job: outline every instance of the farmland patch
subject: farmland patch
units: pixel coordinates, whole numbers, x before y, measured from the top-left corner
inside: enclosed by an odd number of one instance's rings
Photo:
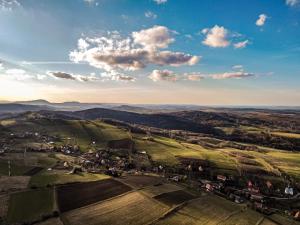
[[[158,184],[162,182],[163,178],[157,176],[139,175],[129,175],[119,180],[126,184],[127,184],[136,188],[139,188],[147,186],[154,185]]]
[[[54,194],[53,189],[45,188],[46,189],[33,190],[22,192],[15,193],[10,195],[8,211],[7,216],[8,223],[11,224],[19,222],[30,222],[39,219],[44,215],[48,215],[52,213],[54,209]]]
[[[177,190],[179,191],[175,191],[161,194],[154,197],[157,201],[158,200],[163,203],[170,206],[174,205],[178,205],[184,202],[192,199],[196,197],[195,196],[187,192],[182,190]]]
[[[1,176],[0,179],[0,192],[4,191],[13,190],[25,189],[28,185],[30,178],[29,176],[11,176],[13,177],[5,176]]]
[[[82,208],[73,210],[65,213],[63,217],[67,220],[68,224],[74,225],[89,224],[98,225],[107,224],[122,225],[131,225],[129,224],[139,225],[148,224],[164,214],[168,209],[168,207],[138,192],[133,192],[123,196],[99,203]]]
[[[75,183],[66,185],[62,185],[57,187],[57,196],[59,208],[61,212],[64,212],[81,207],[100,201],[122,194],[131,190],[130,187],[115,180],[111,179],[107,179],[105,180],[92,182],[80,183]]]

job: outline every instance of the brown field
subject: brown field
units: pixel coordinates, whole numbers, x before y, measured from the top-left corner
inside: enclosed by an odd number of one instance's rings
[[[99,181],[82,183],[76,183],[58,186],[57,189],[57,193],[58,205],[61,212],[64,212],[81,207],[100,201],[122,194],[131,190],[130,187],[115,180],[111,179],[107,179]]]
[[[28,185],[30,178],[29,176],[11,176],[13,177],[5,176],[1,176],[0,179],[0,192],[5,191],[21,189],[25,189]]]
[[[175,191],[161,194],[154,197],[157,200],[169,206],[178,205],[184,202],[192,199],[196,197],[195,196],[187,192],[182,190],[177,190],[179,191]]]
[[[141,175],[129,175],[122,178],[119,179],[119,180],[124,183],[135,188],[141,188],[147,186],[153,185],[161,183],[163,179],[162,178],[157,176]]]
[[[85,224],[100,225],[112,225],[110,224],[119,225],[141,225],[148,224],[155,220],[164,214],[169,208],[166,206],[144,195],[139,192],[133,192],[120,197],[105,201],[85,207],[67,212],[63,215],[64,221],[71,225],[81,225]]]

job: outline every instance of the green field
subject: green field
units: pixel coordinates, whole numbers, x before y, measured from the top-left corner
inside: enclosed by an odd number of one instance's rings
[[[108,176],[101,174],[81,173],[73,174],[69,174],[60,172],[53,174],[55,173],[50,174],[46,172],[39,174],[32,177],[29,183],[29,186],[42,187],[44,187],[48,185],[61,184],[77,182],[86,182],[100,180],[109,178]]]
[[[46,189],[33,190],[22,192],[11,194],[10,198],[7,216],[7,220],[9,224],[20,222],[28,221],[33,221],[39,219],[42,215],[51,214],[54,210],[55,206],[54,201],[54,193],[53,189],[45,188]]]
[[[172,224],[176,225],[183,224],[189,224],[194,225],[199,224],[214,225],[218,224],[227,225],[255,225],[263,216],[256,212],[246,208],[242,205],[238,205],[232,202],[228,201],[216,196],[209,195],[193,200],[185,206],[175,213],[171,214],[165,218],[161,220],[156,224],[163,225]]]
[[[31,169],[32,167],[30,166],[20,165],[13,163],[11,163],[11,175],[14,176],[19,176],[23,174],[25,172]],[[0,158],[0,175],[8,175],[8,162],[5,160],[1,160]]]
[[[58,145],[70,143],[79,145],[82,151],[89,150],[91,142],[95,141],[98,147],[102,147],[106,146],[107,142],[111,140],[116,140],[129,137],[127,132],[124,130],[108,124],[104,123],[100,121],[76,120],[69,120],[55,119],[53,120],[45,118],[41,118],[39,119],[33,119],[19,120],[14,122],[9,119],[9,122],[5,121],[1,121],[2,125],[6,128],[16,133],[34,132],[43,133],[50,135],[56,135],[61,138],[61,142],[57,142]],[[31,144],[29,139],[27,145],[27,146]],[[26,145],[26,143],[22,145]]]

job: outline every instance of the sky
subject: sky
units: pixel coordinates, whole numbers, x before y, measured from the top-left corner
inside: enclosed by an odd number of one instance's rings
[[[0,101],[10,101],[44,99],[54,102],[75,101],[85,102],[159,104],[239,105],[300,106],[300,0],[128,0],[0,0]]]

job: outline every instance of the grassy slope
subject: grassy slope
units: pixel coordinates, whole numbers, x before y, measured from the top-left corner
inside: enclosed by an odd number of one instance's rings
[[[53,189],[47,189],[34,190],[12,194],[10,197],[7,218],[9,224],[19,222],[28,221],[32,221],[38,219],[42,215],[51,213],[54,209],[54,194]]]
[[[129,137],[126,131],[111,125],[98,121],[64,120],[56,119],[52,120],[46,119],[38,119],[36,120],[27,120],[15,123],[12,121],[2,123],[7,125],[7,127],[20,132],[31,131],[35,132],[36,131],[43,132],[54,135],[58,135],[65,138],[70,137],[75,137],[82,150],[87,150],[91,141],[95,141],[100,148],[106,145],[107,141]],[[186,157],[190,157],[208,160],[211,164],[217,170],[235,173],[237,170],[237,161],[226,153],[233,150],[231,149],[207,149],[198,145],[183,143],[169,138],[154,136],[154,141],[148,141],[143,139],[143,135],[134,135],[137,150],[141,151],[145,151],[151,156],[152,160],[163,164],[174,165],[179,163],[177,156]],[[300,154],[272,149],[266,149],[266,153],[254,152],[250,152],[248,153],[256,157],[256,161],[260,164],[262,169],[268,171],[273,171],[273,166],[291,175],[300,179],[300,171],[299,162]],[[0,173],[6,173],[5,164],[0,162]],[[233,151],[241,151],[235,149]]]
[[[104,179],[108,179],[109,177],[105,175],[99,174],[80,173],[76,174],[68,174],[64,173],[48,174],[46,171],[45,173],[39,174],[32,177],[30,181],[29,186],[43,187],[47,185],[71,183],[76,182],[86,182],[100,180]]]
[[[232,225],[255,225],[259,220],[262,216],[258,213],[248,209],[243,212],[245,206],[235,204],[235,203],[228,201],[216,196],[208,195],[192,201],[185,206],[176,213],[172,214],[159,222],[158,225],[173,224],[202,224],[213,225],[217,224]]]
[[[97,121],[68,120],[54,119],[53,120],[42,118],[42,119],[18,121],[15,123],[3,123],[13,132],[21,133],[28,132],[34,132],[45,133],[49,135],[56,135],[61,136],[63,144],[67,142],[66,138],[70,138],[73,140],[69,141],[73,144],[78,144],[82,150],[86,150],[89,148],[89,144],[94,140],[98,146],[102,147],[106,145],[107,141],[120,139],[129,137],[128,136],[127,132],[123,130],[113,126]]]

